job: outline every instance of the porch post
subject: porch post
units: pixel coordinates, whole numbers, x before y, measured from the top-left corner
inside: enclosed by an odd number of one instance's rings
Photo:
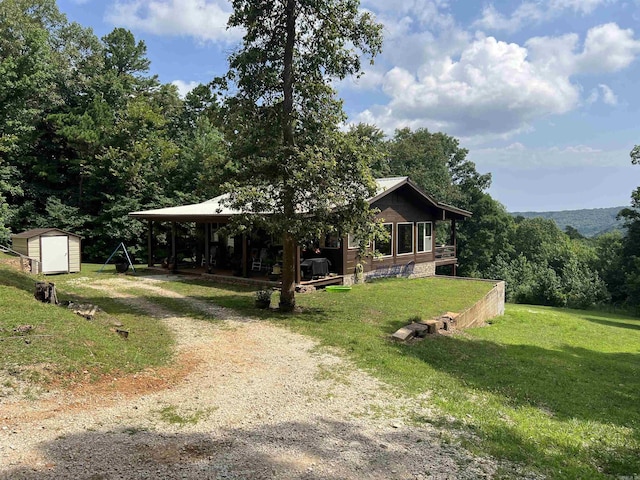
[[[454,217],[451,221],[451,243],[454,249],[454,255],[456,259],[456,263],[457,261],[457,249],[456,226],[456,221]],[[457,263],[452,264],[452,275],[455,277],[457,274]]]
[[[247,239],[246,234],[242,234],[242,274],[244,278],[248,277],[248,271],[247,264],[248,260],[247,247]]]
[[[154,265],[153,254],[153,222],[152,220],[148,220],[148,233],[147,237],[148,257],[148,267],[153,267]]]
[[[211,225],[208,221],[204,225],[204,239],[205,243],[204,247],[205,263],[205,272],[210,274],[210,235]]]
[[[176,273],[177,271],[177,258],[176,251],[177,249],[176,244],[177,230],[176,221],[172,222],[171,236],[172,254],[172,270],[171,268],[172,273]]]
[[[457,257],[457,250],[455,250],[457,241],[456,234],[456,220],[452,218],[451,223],[451,244],[454,248],[454,252]]]
[[[300,259],[301,255],[301,249],[299,245],[296,247],[295,274],[295,282],[298,286],[301,282],[301,263]]]

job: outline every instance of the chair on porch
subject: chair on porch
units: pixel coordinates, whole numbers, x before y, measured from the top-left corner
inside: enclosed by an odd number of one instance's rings
[[[217,247],[213,246],[215,247],[211,247],[210,251],[209,266],[216,266],[216,259]],[[206,266],[206,258],[204,255],[201,262],[201,266]]]
[[[252,256],[252,260],[251,271],[261,271],[263,268],[263,263],[266,259],[267,255],[267,249],[263,247],[260,251],[259,256],[256,250]]]

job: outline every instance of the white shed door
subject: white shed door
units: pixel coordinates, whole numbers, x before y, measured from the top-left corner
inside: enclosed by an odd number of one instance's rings
[[[46,273],[69,272],[68,244],[68,236],[43,236],[41,239],[41,247],[42,273]]]

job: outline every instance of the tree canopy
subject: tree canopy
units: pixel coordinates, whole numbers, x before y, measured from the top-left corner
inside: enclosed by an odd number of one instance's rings
[[[234,207],[251,213],[238,220],[239,225],[259,225],[274,234],[284,236],[283,283],[280,305],[284,309],[295,308],[294,288],[297,246],[306,240],[331,232],[345,233],[354,229],[365,230],[364,224],[373,220],[366,199],[374,194],[375,186],[363,145],[338,130],[345,116],[331,81],[361,73],[361,55],[374,56],[381,50],[381,28],[368,13],[360,11],[358,0],[284,0],[280,2],[264,2],[260,0],[234,0],[229,26],[239,26],[245,29],[242,47],[229,58],[229,72],[219,83],[234,93],[226,98],[227,121],[232,126],[231,155],[237,161],[224,188],[230,193],[230,202]]]

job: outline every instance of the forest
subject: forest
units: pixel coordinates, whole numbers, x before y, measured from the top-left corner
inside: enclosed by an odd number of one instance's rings
[[[127,216],[132,211],[203,201],[253,180],[267,186],[272,179],[273,161],[280,162],[283,153],[298,160],[277,183],[300,182],[306,172],[325,177],[327,151],[337,152],[340,174],[335,180],[406,175],[440,201],[474,212],[472,218],[459,225],[459,275],[507,280],[507,301],[577,308],[608,305],[635,310],[640,303],[640,189],[631,193],[631,206],[619,213],[627,229],[586,238],[573,228],[561,231],[552,219],[512,217],[487,191],[491,183],[491,173],[479,173],[455,137],[422,129],[399,129],[389,136],[373,125],[355,125],[346,130],[337,127],[345,121],[340,102],[331,100],[331,87],[300,89],[316,93],[332,126],[320,124],[316,115],[298,119],[297,125],[313,125],[297,133],[298,147],[278,150],[265,140],[281,137],[268,130],[269,120],[276,110],[248,108],[255,86],[244,81],[252,73],[243,51],[230,57],[230,74],[199,86],[181,99],[175,86],[161,83],[151,72],[145,45],[126,29],[117,28],[100,39],[89,29],[66,20],[52,0],[3,0],[0,7],[0,244],[8,245],[11,234],[38,227],[56,227],[82,235],[84,261],[102,262],[120,242],[125,242],[139,259],[145,258],[146,225]],[[335,65],[323,65],[323,71],[343,76],[360,66],[354,59],[335,57]],[[373,55],[379,46],[374,25],[361,49]],[[298,223],[296,228],[317,231],[323,223]],[[251,148],[277,152],[272,158],[258,157]],[[630,153],[633,164],[640,160],[638,146]],[[236,95],[229,94],[232,81],[242,87]],[[346,228],[350,219],[340,218],[340,228]],[[329,187],[318,184],[332,201]],[[253,97],[268,98],[267,90]]]
[[[546,218],[554,220],[559,227],[564,230],[568,227],[573,227],[582,235],[588,237],[592,237],[615,230],[624,230],[624,220],[618,215],[626,206],[613,207],[584,209],[538,212],[509,212],[515,217],[521,216],[526,218],[539,217]]]

